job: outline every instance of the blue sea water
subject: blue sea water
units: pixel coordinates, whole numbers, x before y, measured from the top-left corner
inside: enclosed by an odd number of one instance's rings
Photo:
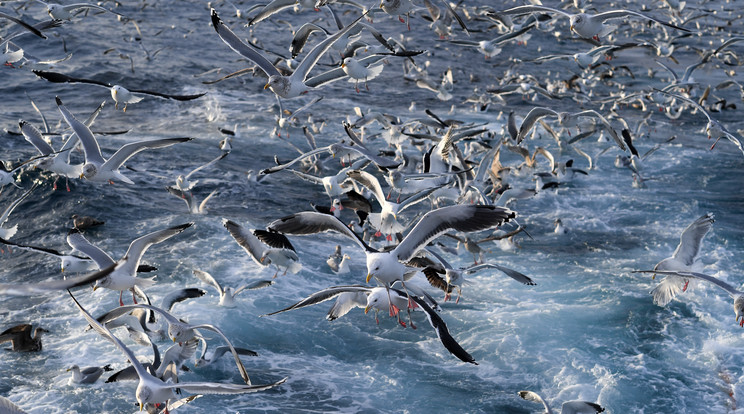
[[[147,251],[143,262],[157,266],[157,283],[146,291],[156,302],[176,287],[202,287],[208,295],[175,305],[174,313],[190,322],[218,325],[236,345],[257,351],[260,356],[243,359],[254,384],[289,379],[273,390],[240,396],[203,396],[178,412],[534,413],[543,408],[517,397],[517,390],[536,390],[555,408],[571,398],[596,401],[612,413],[741,412],[744,358],[742,330],[735,322],[730,297],[714,286],[697,283],[665,307],[654,306],[649,292],[658,281],[630,271],[650,268],[673,252],[686,225],[707,212],[717,218],[700,251],[704,272],[741,286],[743,266],[738,256],[744,249],[744,157],[734,145],[724,139],[711,151],[703,115],[686,110],[679,119],[669,119],[652,104],[645,111],[622,105],[610,122],[620,131],[619,114],[633,129],[648,116],[634,143],[641,153],[660,143],[659,149],[644,161],[645,188],[633,188],[631,171],[613,166],[620,149],[593,136],[574,145],[594,158],[591,170],[586,159],[543,132],[525,141],[529,148],[544,146],[562,163],[570,159],[587,173],[555,189],[510,204],[533,238],[518,234],[516,246],[505,250],[493,242],[485,260],[513,268],[532,277],[538,285],[526,287],[500,274],[484,272],[469,276],[459,303],[443,302],[441,315],[453,336],[480,364],[464,364],[448,353],[420,314],[413,315],[418,329],[405,329],[382,313],[378,322],[358,308],[333,323],[323,319],[331,302],[271,317],[259,317],[332,285],[363,283],[366,272],[363,252],[334,234],[292,238],[304,268],[297,274],[280,275],[270,288],[242,293],[235,308],[218,307],[216,292],[193,277],[192,269],[202,269],[230,286],[272,277],[274,269],[259,269],[222,227],[223,217],[257,229],[275,219],[329,201],[323,190],[288,173],[272,174],[256,184],[245,173],[272,166],[275,153],[284,161],[298,153],[272,133],[278,111],[274,94],[263,90],[265,77],[249,75],[211,85],[201,83],[250,65],[220,40],[210,24],[210,5],[238,35],[286,56],[292,30],[311,20],[330,28],[327,12],[285,10],[249,30],[228,2],[171,1],[121,2],[100,2],[133,20],[125,23],[111,14],[88,13],[47,32],[47,41],[25,35],[16,42],[29,54],[44,58],[72,57],[50,69],[75,76],[175,94],[208,93],[195,101],[181,102],[148,97],[124,111],[114,109],[108,90],[92,85],[47,83],[23,68],[0,67],[0,123],[6,131],[17,131],[20,118],[41,127],[41,119],[30,103],[32,97],[57,134],[67,130],[53,99],[58,95],[73,114],[82,119],[104,100],[109,101],[93,127],[94,131],[130,130],[126,135],[97,135],[105,157],[132,140],[187,136],[195,140],[168,148],[138,153],[122,170],[135,184],[101,185],[80,180],[58,181],[31,170],[20,175],[19,185],[27,188],[35,178],[44,182],[11,216],[8,225],[19,224],[13,241],[68,251],[65,238],[72,214],[92,215],[107,222],[85,237],[119,259],[132,239],[156,229],[193,221],[195,227]],[[410,30],[395,17],[376,15],[373,27],[413,49],[427,51],[414,59],[436,81],[450,67],[455,81],[451,100],[444,101],[402,77],[403,58],[389,57],[382,75],[356,93],[353,84],[341,80],[283,105],[292,111],[317,95],[325,98],[307,111],[316,123],[326,122],[315,136],[320,147],[345,137],[341,121],[355,118],[353,108],[388,113],[404,121],[425,117],[425,108],[449,119],[488,124],[492,131],[484,136],[496,145],[510,110],[521,119],[536,105],[571,111],[594,109],[608,117],[610,106],[592,102],[619,90],[640,91],[666,86],[669,76],[653,59],[661,60],[679,72],[700,58],[698,53],[743,30],[721,18],[740,14],[731,4],[717,1],[698,6],[689,1],[682,15],[706,12],[706,16],[684,25],[697,33],[677,40],[674,55],[679,64],[637,49],[622,51],[595,71],[610,71],[602,82],[567,59],[537,65],[526,61],[548,53],[574,53],[592,47],[570,35],[566,18],[545,24],[525,44],[505,43],[502,53],[487,60],[475,50],[439,39],[419,13],[410,19]],[[65,370],[74,364],[126,366],[126,357],[111,344],[90,331],[67,294],[0,298],[0,330],[26,321],[48,328],[42,353],[0,352],[0,394],[32,413],[135,412],[134,383],[72,385]],[[533,76],[541,82],[582,76],[591,95],[587,101],[506,95],[482,112],[464,100],[477,88],[481,93],[512,75]],[[194,195],[200,200],[216,189],[205,215],[189,215],[183,202],[165,190],[177,177],[219,155],[220,127],[239,130],[229,157],[195,175]],[[58,260],[17,249],[4,249],[0,281],[24,283],[61,277]],[[241,382],[230,357],[183,374],[182,381]],[[694,72],[698,96],[739,70],[714,59]],[[474,8],[513,6],[467,1],[471,40],[490,39],[497,31]],[[94,316],[117,305],[116,292],[79,289],[75,295]],[[733,88],[712,91],[738,107],[713,114],[733,132],[741,128],[742,96]],[[618,44],[663,37],[660,26],[624,25],[607,42]],[[37,154],[21,136],[4,131],[2,160],[17,163]],[[338,243],[352,257],[350,274],[334,275],[324,262]],[[0,4],[32,21],[47,17],[40,2],[5,1]],[[591,2],[597,10],[642,9],[643,2]],[[288,140],[305,151],[308,147],[300,127],[291,127]],[[531,171],[513,176],[513,187],[534,187]],[[0,195],[4,207],[24,191],[7,185]],[[472,256],[465,252],[446,256],[454,266],[468,266]],[[374,125],[364,133],[373,148],[385,148]],[[523,159],[502,148],[501,163],[515,168]],[[648,12],[663,20],[671,20],[669,7],[658,4]],[[359,16],[357,8],[337,6],[344,22]],[[144,360],[152,353],[116,332]],[[553,223],[558,217],[567,225],[567,234],[553,234]],[[337,159],[325,162],[326,175],[339,170]],[[406,216],[409,220],[429,208],[425,203]],[[320,64],[338,63],[338,56],[329,55]],[[542,159],[534,172],[550,170]],[[452,37],[468,38],[455,27]],[[52,137],[56,149],[62,144],[58,135]],[[409,155],[419,150],[405,143]],[[741,55],[741,44],[730,48]]]

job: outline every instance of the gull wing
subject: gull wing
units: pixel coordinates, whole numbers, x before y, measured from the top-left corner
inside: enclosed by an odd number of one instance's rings
[[[409,260],[422,248],[441,234],[450,230],[465,232],[478,231],[498,226],[516,217],[516,212],[506,208],[489,205],[454,205],[433,210],[425,214],[394,250],[397,259],[404,262]]]
[[[4,224],[8,220],[9,216],[17,206],[25,200],[36,188],[38,184],[34,184],[31,188],[18,198],[15,200],[5,209],[0,217],[0,225]]]
[[[353,170],[348,172],[345,174],[372,192],[375,197],[380,204],[383,205],[387,203],[385,195],[382,189],[378,179],[373,175],[365,171],[359,170]]]
[[[0,283],[0,294],[20,296],[27,296],[46,293],[51,291],[62,290],[68,290],[78,286],[87,285],[105,277],[113,271],[116,266],[110,266],[103,270],[78,277],[70,278],[63,280],[55,280],[44,282],[26,284],[12,283]]]
[[[190,178],[193,174],[205,168],[210,166],[226,157],[229,153],[230,152],[226,152],[205,164],[202,165],[196,168],[190,172],[185,176],[186,179]]]
[[[451,336],[445,323],[437,313],[422,299],[416,296],[408,296],[413,300],[423,309],[431,325],[435,330],[438,337],[446,349],[455,356],[462,361],[478,365],[472,356],[460,346],[458,342]],[[405,295],[402,291],[400,293]]]
[[[293,6],[297,4],[297,0],[273,0],[268,4],[263,7],[248,23],[249,26],[256,24],[270,16],[282,10]]]
[[[744,292],[740,291],[736,289],[732,286],[725,282],[719,279],[712,276],[700,273],[694,272],[661,271],[647,271],[634,271],[634,273],[655,273],[667,275],[677,276],[685,278],[693,278],[705,280],[718,286],[726,291],[730,296],[735,297],[744,294]]]
[[[98,267],[102,269],[113,265],[117,262],[101,249],[89,242],[78,229],[74,228],[69,230],[67,237],[67,242],[72,248],[81,252],[94,261]]]
[[[272,167],[264,169],[259,172],[260,175],[264,175],[274,173],[282,170],[289,167],[298,162],[304,159],[317,154],[329,151],[331,147],[329,145],[324,147],[320,147],[305,153],[294,159],[289,162]]]
[[[271,62],[259,52],[255,49],[242,41],[221,21],[215,9],[211,9],[211,15],[212,23],[219,37],[233,50],[256,64],[269,76],[275,75],[280,76],[282,75]],[[296,2],[293,0],[292,5]]]
[[[597,18],[602,20],[602,21],[610,19],[621,18],[629,16],[634,16],[643,18],[660,24],[665,26],[686,32],[692,32],[691,30],[669,23],[660,20],[655,18],[635,11],[619,9],[619,10],[608,11],[594,15],[593,18]]]
[[[44,39],[48,38],[37,29],[31,25],[23,21],[5,13],[0,12],[0,17],[11,21],[21,26],[35,35]]]
[[[546,413],[550,414],[554,413],[540,395],[534,392],[530,391],[519,391],[518,394],[520,397],[526,400],[542,404],[544,406]]]
[[[350,293],[361,293],[365,295],[365,301],[359,302],[352,296],[345,296],[344,299],[345,304],[341,305],[334,314],[335,316],[332,320],[344,315],[354,307],[362,307],[366,306],[366,296],[372,290],[368,287],[359,285],[350,285],[348,286],[338,286],[330,287],[314,293],[307,297],[283,309],[263,315],[261,317],[274,315],[280,313],[313,305],[332,299],[340,295]],[[338,301],[334,308],[339,306]]]
[[[516,15],[527,14],[535,12],[546,12],[559,14],[570,18],[571,14],[561,10],[543,6],[529,5],[524,6],[520,6],[512,8],[500,12],[498,13],[505,14],[512,14]]]
[[[606,118],[594,110],[586,110],[571,115],[576,116],[586,116],[588,115],[597,117],[602,123],[607,131],[619,146],[621,150],[625,151],[626,149],[625,145],[622,139],[618,136],[616,131],[612,127],[609,123]]]
[[[526,285],[536,285],[536,283],[529,277],[525,275],[520,272],[514,270],[497,264],[484,263],[484,264],[477,265],[469,267],[462,270],[468,273],[475,272],[484,268],[493,268],[498,270],[517,281]]]
[[[598,404],[593,402],[576,400],[573,400],[562,403],[561,414],[588,414],[601,413],[606,410]]]
[[[523,120],[516,138],[517,143],[521,143],[522,140],[526,137],[527,133],[531,130],[535,123],[543,117],[548,116],[553,116],[557,117],[559,113],[549,108],[539,107],[534,107]]]
[[[35,127],[29,123],[25,121],[20,121],[19,124],[22,133],[25,139],[30,143],[43,155],[48,155],[53,154],[54,150],[43,138],[40,131]]]
[[[711,228],[714,221],[714,215],[711,213],[707,213],[690,224],[683,232],[680,238],[680,242],[673,254],[673,257],[684,262],[687,266],[691,266],[695,261],[700,251],[702,240]]]
[[[150,246],[164,241],[171,237],[180,233],[194,224],[193,222],[184,224],[153,232],[140,237],[131,242],[127,251],[121,261],[126,260],[127,266],[136,269],[142,256]]]
[[[241,360],[240,361],[239,355],[229,340],[219,328],[210,324],[201,324],[199,325],[192,325],[191,328],[195,330],[196,329],[203,329],[211,331],[217,333],[225,342],[230,349],[233,355],[241,376],[247,385],[251,385],[250,379]]]
[[[206,294],[206,291],[198,288],[182,288],[169,293],[162,300],[160,305],[162,309],[170,311],[175,304],[191,298],[196,298],[201,297]]]
[[[331,231],[339,233],[357,242],[357,244],[367,252],[375,252],[376,250],[372,248],[335,216],[317,212],[312,212],[307,211],[293,214],[279,219],[267,225],[268,229],[277,231],[284,234],[305,235]]]
[[[77,120],[65,107],[59,97],[55,97],[56,101],[59,110],[65,120],[79,138],[83,146],[86,162],[92,162],[102,164],[106,162],[101,153],[99,144],[90,129],[83,123]]]
[[[317,45],[305,56],[300,64],[290,77],[290,83],[296,79],[301,82],[304,82],[312,69],[325,52],[338,40],[352,29],[367,13],[364,13],[343,29],[328,37]]]
[[[225,384],[221,383],[201,382],[192,382],[166,383],[161,386],[166,388],[181,389],[187,392],[199,394],[237,394],[257,392],[272,388],[286,382],[287,378],[284,378],[274,383],[258,385]]]
[[[216,280],[212,275],[207,272],[195,269],[193,271],[194,275],[203,282],[212,286],[216,288],[221,296],[224,295],[224,289]]]
[[[230,220],[223,219],[223,224],[235,240],[251,257],[254,261],[261,266],[265,266],[260,260],[264,252],[268,248],[249,230],[247,230],[242,226]]]
[[[191,141],[194,138],[184,137],[178,138],[169,138],[135,142],[124,145],[111,156],[108,161],[104,162],[102,168],[109,168],[113,170],[117,169],[130,158],[139,152],[148,149],[167,147],[178,143]]]

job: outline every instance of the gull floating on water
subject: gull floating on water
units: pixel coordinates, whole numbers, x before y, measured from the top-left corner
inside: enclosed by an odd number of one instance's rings
[[[42,346],[41,337],[43,333],[48,333],[49,331],[38,326],[33,330],[31,324],[22,324],[10,328],[1,333],[0,334],[0,343],[11,342],[13,351],[20,352],[34,352],[42,350]]]
[[[576,400],[572,400],[563,403],[560,412],[562,414],[595,414],[604,412],[606,410],[598,404],[592,402]],[[519,391],[517,394],[522,398],[529,401],[540,403],[544,406],[546,414],[553,414],[553,411],[539,394],[531,391]]]

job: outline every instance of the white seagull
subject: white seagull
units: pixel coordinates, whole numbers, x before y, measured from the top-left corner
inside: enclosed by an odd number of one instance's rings
[[[115,270],[105,278],[97,282],[92,289],[96,290],[101,287],[120,291],[119,304],[123,306],[122,295],[124,290],[131,289],[135,286],[145,287],[154,284],[154,280],[135,277],[141,259],[145,252],[154,244],[160,243],[180,233],[194,224],[192,223],[184,224],[153,232],[140,237],[131,242],[127,251],[119,261],[114,261],[109,255],[99,248],[93,245],[76,229],[71,229],[67,237],[68,243],[75,249],[83,253],[95,261],[101,269],[115,265]],[[134,291],[132,290],[132,296],[135,303]]]
[[[294,274],[300,271],[302,267],[294,248],[286,237],[280,233],[272,231],[246,229],[240,225],[230,220],[223,219],[223,224],[235,240],[251,257],[256,263],[263,267],[273,264],[277,269],[273,277],[276,278],[280,269],[283,266],[285,275],[288,271]]]
[[[604,412],[606,410],[598,404],[592,402],[576,400],[572,400],[563,403],[560,412],[562,414],[595,414]],[[540,403],[544,406],[546,414],[553,414],[553,411],[547,404],[539,394],[531,391],[519,391],[518,395],[525,400]]]
[[[210,273],[195,269],[192,273],[200,280],[216,288],[220,296],[219,303],[220,306],[231,307],[235,306],[234,300],[237,295],[243,291],[246,290],[258,289],[270,286],[274,282],[270,281],[260,281],[250,284],[243,285],[236,289],[229,287],[223,287]]]
[[[65,108],[60,99],[56,97],[57,105],[65,120],[77,135],[82,143],[85,154],[85,160],[80,177],[97,182],[108,182],[113,183],[114,178],[129,184],[135,183],[118,171],[124,162],[139,152],[147,149],[167,147],[178,143],[192,140],[192,138],[171,138],[134,142],[126,144],[119,149],[107,160],[103,158],[98,142],[89,128],[83,123],[79,121]]]

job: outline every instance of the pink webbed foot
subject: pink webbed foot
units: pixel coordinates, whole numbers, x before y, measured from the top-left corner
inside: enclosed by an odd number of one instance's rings
[[[444,301],[446,302],[450,300],[451,299],[451,295],[448,293],[446,293],[444,297]]]
[[[391,318],[392,317],[398,315],[399,311],[399,308],[391,303],[389,309]]]
[[[388,234],[386,237],[387,242],[388,241],[392,241],[392,235]]]
[[[383,235],[382,234],[380,231],[377,231],[374,235],[375,237],[379,237]]]

